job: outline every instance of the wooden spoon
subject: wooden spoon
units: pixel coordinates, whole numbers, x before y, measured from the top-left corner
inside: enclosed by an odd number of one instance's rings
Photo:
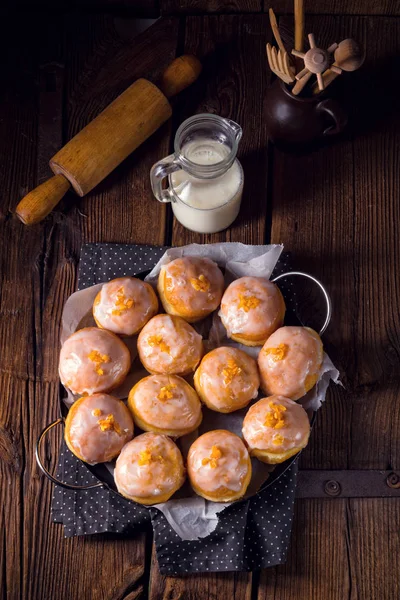
[[[335,61],[330,69],[327,69],[322,75],[323,83],[325,88],[339,76],[340,72],[336,72],[332,67],[338,67],[344,71],[351,72],[356,70],[361,67],[365,59],[365,51],[359,43],[352,39],[346,39],[340,42],[334,54]],[[318,94],[320,90],[317,85],[314,85],[312,89],[313,95]]]

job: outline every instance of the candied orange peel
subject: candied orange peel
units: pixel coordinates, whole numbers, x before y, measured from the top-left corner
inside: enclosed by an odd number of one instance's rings
[[[270,356],[271,356],[274,362],[277,362],[285,358],[286,354],[287,356],[288,347],[286,344],[282,343],[275,347],[267,348],[265,349],[265,353]]]
[[[286,407],[280,404],[275,404],[273,401],[269,402],[269,406],[272,410],[267,413],[266,418],[264,425],[275,429],[280,429],[285,426],[285,422],[284,415],[287,409]]]
[[[150,464],[152,457],[151,451],[147,449],[139,452],[139,458],[138,462],[139,466],[142,466]]]
[[[227,362],[227,366],[222,370],[222,374],[224,378],[224,382],[226,385],[230,384],[235,376],[240,374],[242,371],[241,367],[238,366],[234,359],[230,358],[229,358]]]
[[[112,314],[120,316],[125,310],[132,308],[134,305],[134,300],[130,298],[126,298],[123,287],[120,287],[117,291],[116,296],[116,300],[115,304],[116,308],[112,310]]]
[[[272,440],[273,444],[277,445],[281,445],[284,441],[284,437],[280,434],[276,434]]]
[[[96,417],[98,417],[102,415],[102,410],[98,408],[96,408],[92,410],[92,415]]]
[[[218,463],[218,459],[220,459],[222,455],[222,451],[217,447],[219,446],[213,445],[211,449],[210,457],[206,457],[202,459],[202,465],[205,466],[209,463],[211,468],[216,468]]]
[[[202,274],[197,278],[192,278],[191,277],[190,282],[193,288],[197,291],[203,292],[207,292],[210,288],[210,283],[208,279]]]
[[[255,308],[260,304],[261,300],[255,296],[240,294],[239,296],[239,300],[238,307],[240,310],[242,308],[245,312],[249,312],[250,309],[254,309]]]
[[[95,365],[95,370],[98,375],[102,375],[104,374],[104,370],[102,368],[102,364],[110,362],[111,359],[109,355],[103,354],[96,350],[92,350],[89,354],[88,356],[89,360],[93,362]]]
[[[162,335],[158,334],[150,336],[149,336],[147,340],[148,344],[152,347],[154,347],[158,346],[162,352],[170,353],[169,352],[170,348],[169,347],[163,340],[163,339]]]
[[[120,436],[122,432],[121,429],[119,425],[116,421],[113,414],[109,414],[105,419],[101,419],[98,421],[101,431],[105,432],[108,431],[115,431]]]
[[[176,384],[168,384],[166,385],[161,387],[160,391],[157,397],[160,400],[165,401],[163,400],[168,400],[172,398],[174,394],[172,390],[177,387]]]

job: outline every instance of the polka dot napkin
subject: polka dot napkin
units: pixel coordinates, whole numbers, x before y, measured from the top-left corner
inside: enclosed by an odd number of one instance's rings
[[[214,571],[244,571],[277,565],[285,562],[292,523],[297,471],[296,460],[274,483],[249,500],[232,504],[221,513],[217,527],[209,536],[197,541],[183,541],[170,526],[162,513],[154,508],[146,508],[122,498],[118,493],[104,486],[90,490],[72,491],[59,487],[54,488],[52,507],[53,522],[63,523],[66,537],[106,532],[132,534],[152,522],[160,572],[170,575],[186,573]],[[82,250],[79,272],[79,290],[116,277],[138,273],[152,268],[167,248],[159,247],[97,243],[85,245]],[[77,485],[86,485],[99,482],[83,463],[74,457],[63,442],[56,475],[60,480]],[[288,269],[285,254],[276,267],[275,275]]]

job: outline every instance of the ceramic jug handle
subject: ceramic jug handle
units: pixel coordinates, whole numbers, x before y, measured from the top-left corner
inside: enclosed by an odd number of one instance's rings
[[[317,110],[322,113],[325,113],[333,120],[334,124],[328,127],[324,130],[323,135],[334,135],[339,133],[343,130],[347,123],[347,116],[345,112],[338,102],[330,98],[323,100],[317,105]]]
[[[179,163],[175,158],[173,154],[154,164],[150,172],[150,180],[153,193],[158,200],[164,203],[173,201],[173,195],[168,187],[163,187],[163,181],[169,174],[182,168]]]

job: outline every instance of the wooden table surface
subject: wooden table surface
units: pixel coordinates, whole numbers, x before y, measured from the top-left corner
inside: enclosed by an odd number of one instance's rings
[[[0,158],[0,598],[10,600],[133,600],[138,598],[212,600],[394,600],[399,598],[400,498],[312,498],[296,500],[294,527],[287,565],[257,573],[216,574],[171,578],[159,575],[150,533],[128,539],[109,535],[64,539],[62,526],[50,523],[51,485],[37,470],[33,447],[41,429],[58,415],[57,360],[61,311],[68,296],[75,290],[81,244],[96,241],[185,245],[190,242],[239,241],[249,244],[280,242],[293,254],[295,265],[319,277],[329,287],[334,305],[333,320],[324,338],[328,350],[343,372],[345,388],[331,387],[301,462],[302,469],[400,469],[400,235],[400,123],[395,86],[399,77],[400,5],[393,0],[379,1],[310,0],[305,30],[315,32],[323,47],[352,35],[367,46],[368,58],[362,73],[348,77],[349,89],[357,104],[352,130],[337,143],[305,157],[286,156],[269,145],[263,118],[269,77],[265,56],[265,43],[272,38],[266,8],[260,0],[161,0],[162,19],[143,35],[133,37],[134,6],[143,8],[141,14],[158,14],[158,3],[110,0],[98,4],[89,0],[79,3],[38,2],[35,10],[24,1],[1,19]],[[28,229],[12,216],[19,198],[49,175],[48,158],[132,81],[142,75],[154,78],[177,53],[192,52],[205,60],[205,73],[196,85],[176,102],[173,120],[164,126],[95,190],[80,202],[71,192],[57,210],[41,224]],[[183,119],[197,112],[212,112],[237,120],[245,129],[239,151],[246,177],[242,211],[236,223],[225,232],[207,237],[186,231],[172,219],[170,209],[153,199],[149,183],[150,166],[170,151],[174,132]],[[278,17],[291,11],[291,1],[277,0],[273,3]],[[56,456],[61,438],[54,434],[48,448],[49,457]]]

